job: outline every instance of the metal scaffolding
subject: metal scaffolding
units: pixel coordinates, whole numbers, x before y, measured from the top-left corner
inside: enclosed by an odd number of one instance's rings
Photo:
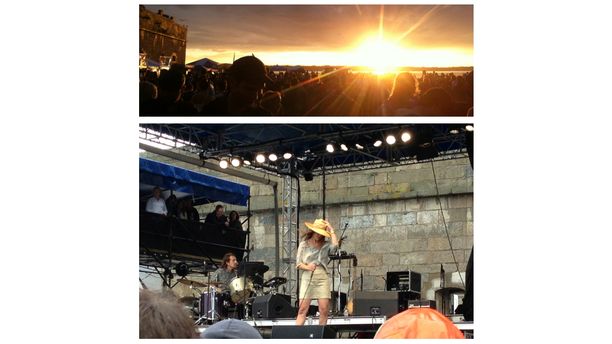
[[[291,295],[292,302],[296,301],[297,297],[297,270],[295,266],[298,238],[298,199],[299,195],[297,181],[292,175],[291,166],[291,161],[284,166],[283,184],[282,195],[282,262],[283,266],[282,271],[282,277],[286,278],[287,282],[284,286],[284,294]]]

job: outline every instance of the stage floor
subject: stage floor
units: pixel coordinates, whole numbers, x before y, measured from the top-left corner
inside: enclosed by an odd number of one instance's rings
[[[338,316],[328,318],[327,325],[333,328],[339,335],[353,332],[376,332],[380,326],[386,321],[386,317],[350,316]],[[271,328],[278,326],[295,326],[295,318],[283,318],[280,319],[244,320],[249,324],[259,330],[265,338],[269,338],[268,336]],[[461,331],[474,330],[473,322],[467,322],[463,321],[454,323]],[[318,317],[307,318],[305,325],[318,325]],[[206,326],[200,326],[198,331],[203,332],[206,330]]]

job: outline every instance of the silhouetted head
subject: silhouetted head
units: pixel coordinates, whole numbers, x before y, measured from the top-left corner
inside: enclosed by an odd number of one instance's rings
[[[263,88],[266,82],[271,82],[271,79],[268,77],[266,68],[262,61],[253,56],[246,56],[236,60],[228,70],[229,81],[230,85],[230,92],[232,95],[232,100],[236,105],[246,107],[252,105],[257,98],[258,94]]]

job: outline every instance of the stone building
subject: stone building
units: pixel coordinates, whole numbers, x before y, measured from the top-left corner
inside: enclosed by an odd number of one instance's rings
[[[179,24],[175,22],[173,17],[165,14],[162,11],[154,12],[147,9],[141,5],[139,16],[139,45],[141,53],[146,53],[148,59],[160,64],[160,56],[166,56],[173,57],[173,62],[185,65],[187,38],[187,27]]]

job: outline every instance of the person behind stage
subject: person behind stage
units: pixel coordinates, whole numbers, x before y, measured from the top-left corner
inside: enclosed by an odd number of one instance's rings
[[[229,225],[227,218],[224,214],[224,207],[221,205],[217,205],[214,211],[208,214],[205,219],[205,223],[207,224],[222,225],[228,227]]]
[[[165,201],[161,196],[161,189],[156,186],[153,190],[153,197],[149,198],[147,202],[145,210],[150,213],[154,213],[162,215],[167,215],[168,212]]]
[[[187,198],[180,201],[179,204],[177,213],[179,218],[185,220],[193,222],[199,222],[200,218],[197,209],[193,205],[191,198]]]
[[[229,219],[229,228],[232,229],[241,231],[243,230],[242,225],[240,219],[239,213],[238,212],[233,210],[233,211],[230,212]]]
[[[306,222],[304,224],[311,230],[305,234],[298,247],[296,262],[298,269],[303,270],[300,283],[300,300],[298,313],[296,321],[296,325],[304,325],[310,304],[312,299],[317,299],[320,316],[319,321],[319,325],[326,325],[328,316],[331,293],[330,288],[330,281],[327,269],[327,263],[329,254],[336,250],[338,246],[338,240],[335,234],[334,228],[326,221],[322,219],[318,219],[311,223]],[[331,238],[331,242],[324,239]]]

